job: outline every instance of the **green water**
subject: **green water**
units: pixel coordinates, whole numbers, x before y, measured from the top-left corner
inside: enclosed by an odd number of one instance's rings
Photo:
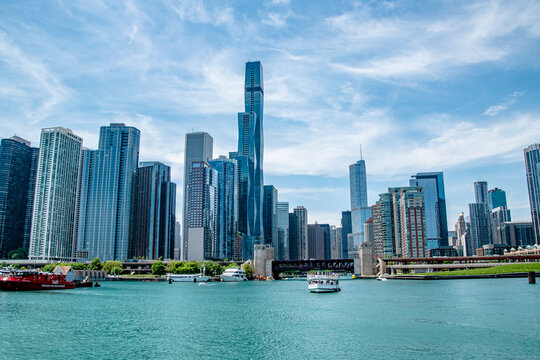
[[[328,294],[310,294],[305,281],[289,281],[226,283],[209,283],[205,286],[189,283],[103,282],[101,288],[89,288],[61,291],[27,292],[0,292],[0,359],[197,359],[208,358],[231,359],[423,359],[540,359],[540,285],[528,285],[526,279],[505,279],[425,281],[396,281],[379,282],[372,280],[341,281],[343,292]]]

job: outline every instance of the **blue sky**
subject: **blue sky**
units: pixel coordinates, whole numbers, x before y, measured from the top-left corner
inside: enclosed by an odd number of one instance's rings
[[[540,140],[540,1],[283,1],[190,2],[186,1],[9,1],[0,6],[0,137],[5,138],[16,134],[37,144],[42,127],[65,126],[84,138],[84,146],[96,149],[100,126],[121,121],[141,129],[140,160],[158,160],[170,165],[179,190],[177,201],[181,205],[184,138],[187,131],[208,131],[214,138],[214,156],[237,149],[237,112],[243,111],[243,73],[246,60],[261,60],[264,68],[265,93],[264,154],[265,183],[277,186],[280,200],[307,207],[310,222],[338,224],[341,211],[349,209],[348,165],[359,159],[361,143],[368,174],[369,201],[372,205],[389,186],[407,185],[411,174],[427,171],[445,171],[448,220],[451,229],[461,210],[468,214],[468,203],[474,202],[473,181],[483,180],[505,190],[514,220],[530,220],[523,156],[523,148]]]

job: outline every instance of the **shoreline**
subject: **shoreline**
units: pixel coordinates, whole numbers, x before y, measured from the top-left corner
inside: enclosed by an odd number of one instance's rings
[[[388,279],[397,280],[446,280],[469,279],[479,279],[502,278],[527,278],[529,273],[527,272],[518,272],[514,273],[490,274],[466,275],[404,275],[384,276]],[[540,277],[540,272],[535,272],[535,277]]]

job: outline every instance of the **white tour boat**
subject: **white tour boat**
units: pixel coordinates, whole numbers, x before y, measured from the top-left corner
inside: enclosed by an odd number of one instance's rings
[[[167,279],[170,283],[171,281],[178,282],[204,282],[208,281],[209,277],[210,276],[203,275],[202,273],[196,274],[173,274],[169,273],[168,275],[167,273]]]
[[[221,281],[224,282],[233,282],[246,281],[248,280],[245,271],[239,268],[235,267],[231,268],[229,268],[225,270],[221,276]]]
[[[307,278],[308,282],[308,288],[310,292],[318,293],[329,292],[334,292],[341,291],[339,284],[339,275],[323,271],[319,271],[312,274],[308,274]]]

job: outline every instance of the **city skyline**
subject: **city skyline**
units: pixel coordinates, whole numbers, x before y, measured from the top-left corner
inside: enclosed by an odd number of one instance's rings
[[[531,220],[522,149],[540,141],[540,130],[537,80],[539,71],[534,61],[540,48],[536,20],[540,11],[537,3],[524,1],[503,5],[498,2],[461,3],[448,15],[449,4],[432,4],[421,11],[405,3],[368,4],[357,6],[336,2],[323,11],[322,7],[304,8],[293,2],[267,2],[262,11],[217,3],[201,3],[196,6],[148,4],[137,2],[116,5],[96,3],[95,9],[81,5],[36,4],[22,13],[16,4],[6,4],[0,13],[3,25],[0,38],[2,94],[0,136],[7,139],[15,134],[38,145],[41,128],[65,126],[84,139],[83,146],[95,149],[98,144],[95,128],[118,122],[141,129],[141,161],[159,161],[171,167],[171,180],[183,187],[184,135],[192,130],[208,132],[215,140],[214,155],[224,155],[237,147],[236,113],[242,108],[242,86],[245,61],[258,59],[265,65],[265,183],[277,187],[280,201],[308,208],[309,223],[339,224],[341,211],[350,210],[347,166],[359,160],[358,145],[362,142],[367,168],[369,206],[389,187],[406,186],[412,173],[444,171],[449,229],[475,199],[471,184],[479,180],[505,190],[513,220]],[[401,46],[399,33],[418,36],[411,44]],[[76,36],[65,33],[56,24],[69,24]],[[177,215],[181,214],[182,192],[177,190]],[[436,42],[448,44],[444,54]],[[35,21],[41,14],[47,14],[47,21]],[[201,48],[186,55],[196,42]],[[150,20],[162,16],[162,25]],[[239,32],[250,25],[250,34]],[[460,43],[460,36],[473,40]],[[313,34],[327,34],[320,39]],[[252,11],[253,19],[244,16]]]

